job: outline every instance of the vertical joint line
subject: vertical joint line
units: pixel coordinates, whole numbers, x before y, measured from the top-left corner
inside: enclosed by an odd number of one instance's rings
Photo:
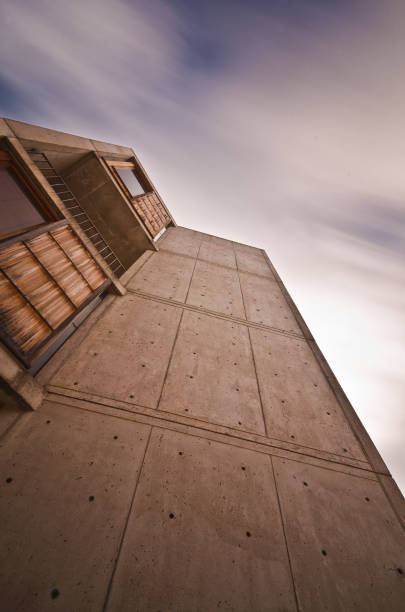
[[[137,477],[135,483],[134,489],[125,523],[124,525],[118,550],[113,569],[108,586],[104,604],[102,610],[104,612],[107,608],[109,601],[111,593],[112,587],[118,564],[121,554],[127,530],[134,503],[137,490],[144,464],[152,433],[153,427],[151,426],[141,463]]]
[[[260,385],[255,358],[249,325],[247,325],[247,328],[250,346],[255,374],[257,385],[262,416],[265,433],[266,437],[268,437],[267,425],[264,411],[263,400]],[[232,242],[232,246],[235,258],[235,261],[238,279],[242,300],[245,316],[246,322],[248,322],[247,313],[243,293],[240,278],[239,270],[234,242]]]
[[[264,410],[262,395],[260,385],[259,379],[257,371],[256,362],[253,347],[250,330],[249,326],[247,326],[247,328],[249,339],[250,346],[252,357],[255,374],[257,384],[260,403],[263,421],[265,432],[266,437],[269,437],[267,428],[265,415]]]
[[[299,606],[297,594],[295,584],[292,566],[290,553],[289,551],[284,520],[282,512],[281,503],[279,495],[276,477],[273,462],[272,456],[268,455],[270,463],[276,494],[279,512],[287,554],[290,572],[297,611],[299,612]]]
[[[168,363],[164,377],[160,394],[156,405],[156,409],[158,409],[160,404],[167,378],[174,352],[175,347],[179,333],[184,313],[184,309],[182,309],[177,328],[175,336],[171,350],[169,358]]]
[[[184,302],[186,305],[192,282],[193,279],[196,266],[198,260],[201,247],[203,240],[203,236],[202,236],[198,249],[195,259],[193,268],[192,273],[190,279],[189,285],[185,298]]]

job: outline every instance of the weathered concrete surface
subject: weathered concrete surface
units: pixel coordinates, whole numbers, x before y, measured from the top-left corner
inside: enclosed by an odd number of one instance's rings
[[[51,610],[147,611],[278,610],[308,612],[367,610],[399,610],[403,600],[404,566],[400,525],[404,504],[389,475],[382,476],[353,434],[350,412],[344,412],[332,378],[304,336],[261,251],[183,228],[170,228],[158,242],[159,252],[144,257],[127,278],[128,292],[125,297],[111,296],[71,338],[37,378],[45,384],[60,404],[45,403],[35,414],[21,415],[17,421],[0,412],[5,432],[0,457],[1,473],[3,562],[6,568],[2,594],[8,610]],[[55,600],[50,595],[54,587],[61,592]],[[247,321],[240,306],[248,310]]]
[[[56,610],[100,611],[103,605],[143,456],[149,433],[149,427],[96,414],[47,403],[39,412],[26,414],[3,442],[0,452],[0,483],[1,531],[0,564],[2,569],[0,580],[1,606],[3,610],[25,612]]]
[[[299,463],[275,458],[274,462],[277,484],[299,605],[301,610],[313,612],[328,610],[339,612],[365,611],[370,612],[402,612],[404,608],[405,592],[404,572],[405,568],[405,535],[378,483]]]
[[[3,118],[9,127],[14,133],[20,141],[31,141],[34,143],[44,143],[73,148],[73,149],[77,148],[85,150],[91,150],[95,148],[89,139],[53,130],[39,126],[33,125],[18,121],[6,118]]]
[[[80,346],[67,360],[52,380],[53,384],[85,392],[139,404],[150,407],[156,407],[161,391],[168,362],[181,314],[180,310],[160,303],[152,302],[128,294],[121,299],[116,300],[105,316],[94,325]]]
[[[238,243],[234,243],[234,247],[236,255],[237,265],[238,269],[242,272],[246,272],[260,275],[272,278],[274,278],[261,250],[247,245],[243,245]]]
[[[184,414],[210,422],[258,433],[265,433],[259,395],[250,346],[248,331],[245,326],[201,314],[186,311],[183,316],[177,340],[170,365],[159,408],[171,412]]]
[[[292,440],[298,444],[364,460],[364,454],[350,428],[334,395],[306,341],[257,329],[250,330],[266,424],[269,436],[285,440]]]
[[[240,273],[240,279],[246,311],[248,320],[298,334],[302,333],[278,285],[274,280],[252,274]]]
[[[221,238],[217,238],[213,236],[204,237],[201,243],[199,254],[199,259],[207,261],[211,263],[217,264],[232,268],[236,268],[236,263],[234,249],[231,242]]]
[[[194,272],[187,303],[232,316],[240,318],[246,318],[245,313],[238,275],[236,270],[229,268],[216,266],[213,264],[202,261],[197,261]]]
[[[108,612],[122,611],[153,612],[160,610],[179,612],[206,612],[219,609],[239,611],[256,610],[296,610],[294,594],[269,458],[256,453],[176,433],[154,429],[137,491],[107,608]]]
[[[175,228],[169,228],[158,243],[159,248],[163,250],[171,250],[181,255],[186,255],[196,258],[203,238],[203,235],[195,231],[180,227]]]
[[[150,257],[139,273],[134,276],[129,282],[127,287],[134,290],[148,293],[173,300],[183,302],[185,301],[194,267],[194,263],[193,259],[162,250]]]
[[[5,387],[0,378],[0,438],[7,433],[7,432],[20,417],[26,413],[18,405],[18,400],[12,397],[12,393],[9,388]]]

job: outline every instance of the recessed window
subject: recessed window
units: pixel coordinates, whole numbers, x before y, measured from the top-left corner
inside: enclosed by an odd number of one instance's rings
[[[45,217],[32,202],[20,185],[11,168],[7,167],[0,167],[0,238],[5,238],[37,227],[47,221]]]
[[[135,175],[133,170],[129,168],[116,168],[116,171],[119,176],[130,194],[133,197],[144,193],[144,189],[139,182]]]
[[[133,161],[107,160],[107,163],[120,186],[131,200],[152,191],[153,189],[144,173],[137,164]]]

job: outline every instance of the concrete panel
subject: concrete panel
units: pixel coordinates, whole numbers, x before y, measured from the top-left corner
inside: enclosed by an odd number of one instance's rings
[[[162,250],[168,250],[173,251],[181,255],[187,255],[191,257],[197,257],[198,251],[201,243],[202,237],[198,232],[180,227],[169,228],[165,234],[161,242],[159,242],[159,248]]]
[[[92,143],[96,151],[100,153],[106,155],[111,154],[115,156],[120,156],[128,158],[132,158],[134,156],[134,152],[131,148],[101,141],[99,141],[92,139]]]
[[[193,259],[162,250],[154,253],[138,273],[131,279],[127,285],[127,289],[133,289],[162,297],[184,302],[186,297],[194,267],[194,263]]]
[[[0,377],[0,439],[7,431],[21,416],[25,414],[25,411],[18,407],[18,400],[16,400],[11,396],[12,392]]]
[[[365,460],[364,454],[351,430],[336,398],[306,341],[256,329],[250,330],[268,435],[272,437],[344,456]]]
[[[239,280],[237,271],[232,269],[201,261],[197,261],[191,285],[187,303],[192,305],[199,306],[222,313],[246,319],[245,314]]]
[[[247,327],[232,322],[185,310],[159,408],[172,413],[178,413],[217,424],[263,434],[264,428],[260,402]]]
[[[233,268],[236,268],[236,261],[232,242],[213,236],[203,239],[199,254],[199,259],[205,260],[217,264]]]
[[[403,612],[405,596],[405,536],[386,498],[377,482],[287,460],[274,458],[277,482],[299,607],[304,612],[323,612],[327,610],[338,612],[366,611],[371,612]]]
[[[95,149],[92,143],[89,139],[62,132],[57,131],[42,127],[28,124],[10,119],[6,119],[6,122],[19,139],[33,141],[39,143],[47,143],[67,147],[78,148],[90,150]]]
[[[15,135],[6,122],[3,118],[0,118],[0,135],[1,137],[5,136],[10,137],[14,137]]]
[[[241,271],[268,277],[273,278],[274,277],[261,250],[247,245],[235,243],[235,251],[238,269]]]
[[[1,575],[0,580],[1,606],[4,611],[43,612],[56,609],[66,612],[83,610],[98,612],[102,609],[108,585],[144,452],[149,431],[147,426],[54,404],[47,402],[37,413],[27,413],[13,430],[0,450],[1,513],[0,548]]]
[[[106,397],[151,407],[156,407],[181,314],[179,309],[126,294],[123,298],[117,298],[113,305],[91,329],[84,341],[70,357],[52,380],[52,384]]]
[[[177,433],[154,430],[146,457],[113,583],[107,612],[136,612],[207,612],[219,609],[238,611],[291,611],[296,609],[274,484],[268,457],[256,453]]]
[[[283,330],[301,334],[301,331],[279,287],[276,282],[270,279],[250,274],[240,273],[240,281],[248,320],[267,325]]]

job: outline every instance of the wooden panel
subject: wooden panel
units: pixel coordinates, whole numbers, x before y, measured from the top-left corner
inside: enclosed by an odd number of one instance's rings
[[[9,277],[28,300],[34,306],[53,329],[56,329],[67,317],[74,312],[74,308],[54,281],[52,281],[23,243],[19,242],[3,250],[0,254],[0,268],[5,271]]]
[[[134,198],[133,202],[134,206],[147,228],[153,236],[156,236],[160,230],[167,226],[170,221],[170,218],[165,209],[162,205],[157,195],[153,192]]]
[[[91,295],[92,290],[81,274],[77,271],[72,263],[64,253],[59,245],[48,233],[45,233],[28,242],[30,248],[38,258],[43,265],[74,304],[76,307],[81,304]]]
[[[61,227],[48,226],[48,231],[24,234],[3,244],[0,253],[0,331],[4,340],[19,356],[27,364],[31,363],[34,356],[52,336],[58,333],[80,308],[86,305],[94,293],[102,291],[106,278],[103,272],[70,228],[65,225]]]
[[[96,262],[92,259],[88,252],[78,239],[70,228],[66,226],[55,230],[51,232],[52,235],[82,274],[93,290],[99,287],[106,279],[106,278],[103,272]]]
[[[51,332],[51,328],[45,324],[35,311],[24,299],[13,286],[0,270],[0,324],[3,331],[10,336],[23,352],[27,352],[46,338]]]

